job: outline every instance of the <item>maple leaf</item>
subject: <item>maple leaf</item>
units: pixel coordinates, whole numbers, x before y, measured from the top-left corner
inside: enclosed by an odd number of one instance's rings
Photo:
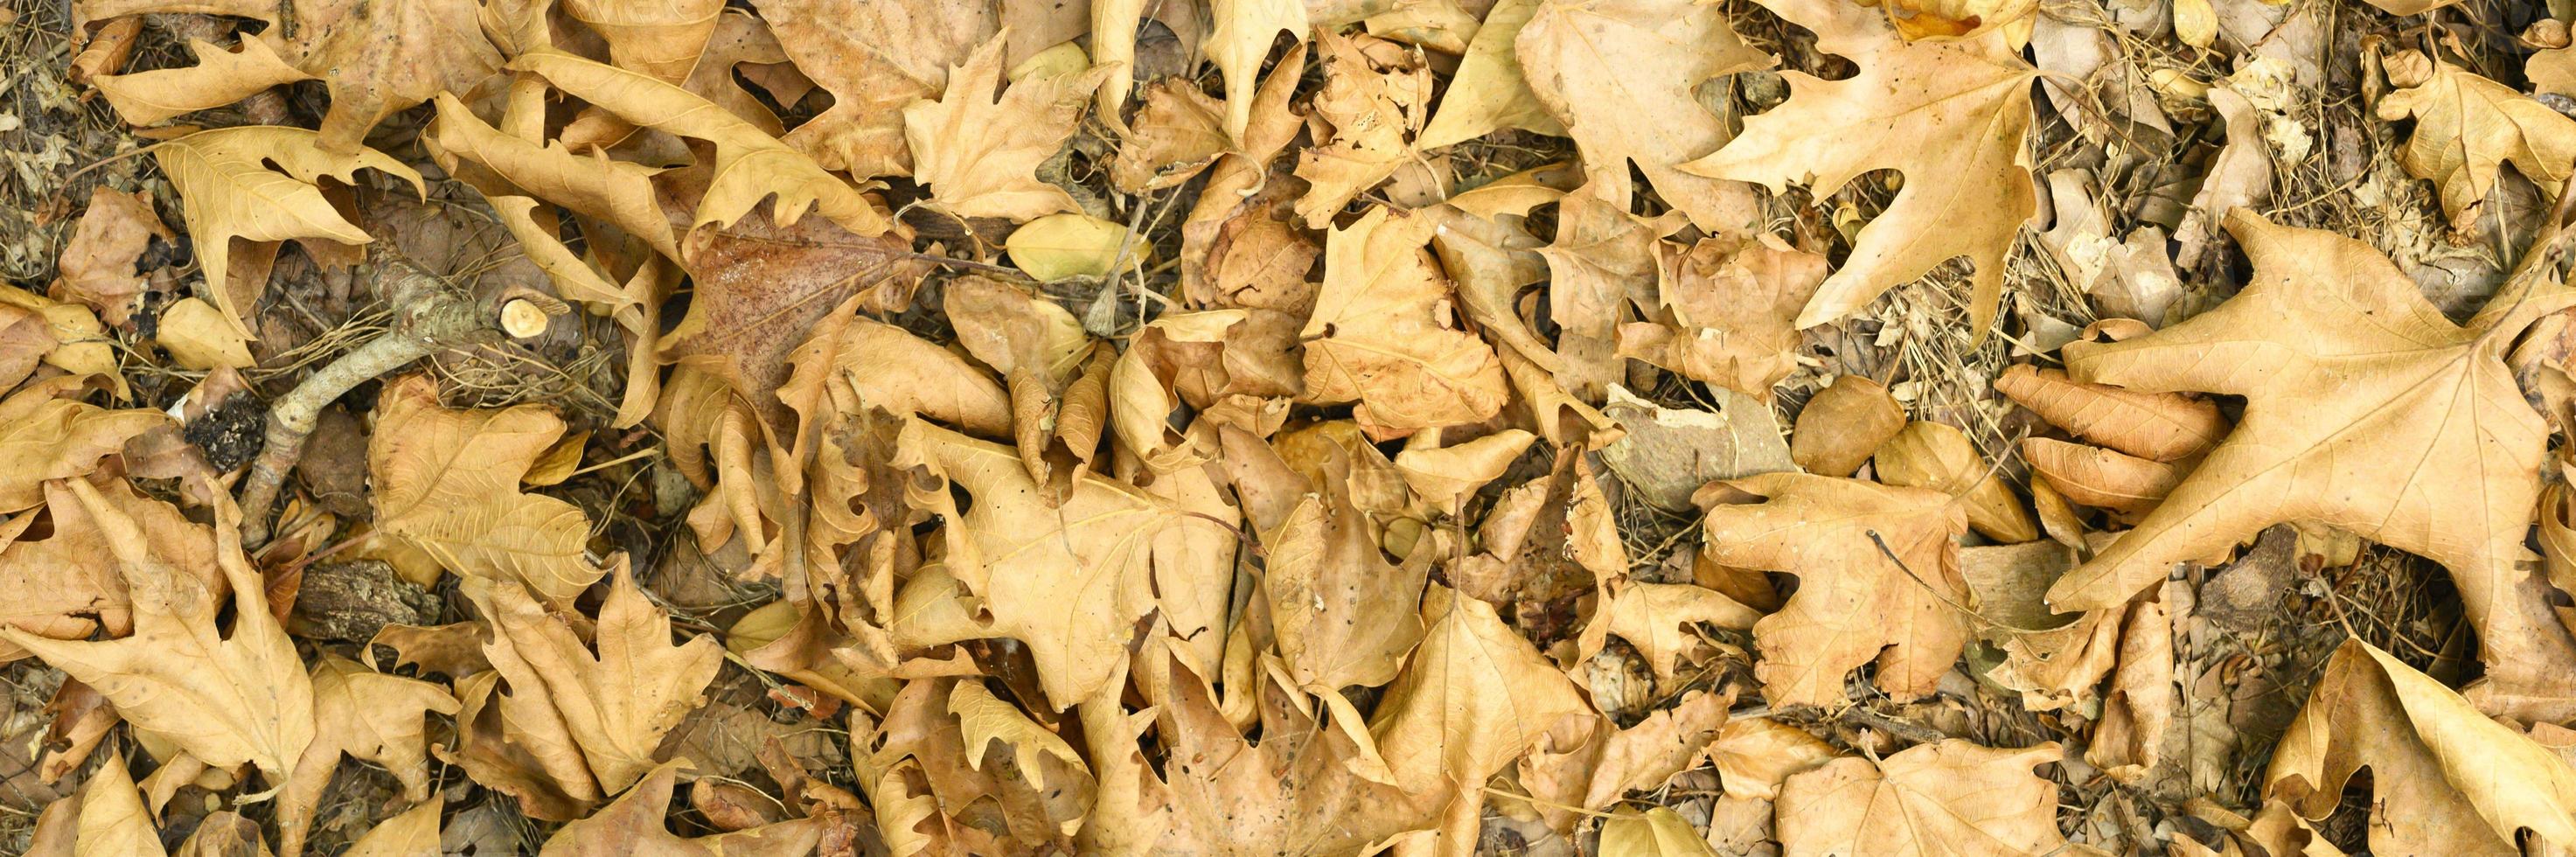
[[[129,635],[133,627],[132,603],[122,573],[95,561],[110,554],[110,532],[65,481],[52,481],[43,486],[52,534],[43,540],[18,538],[38,517],[24,514],[0,530],[0,590],[16,594],[0,623],[40,637],[69,641],[84,640],[101,629],[111,638]],[[211,557],[211,538],[168,505],[144,500],[123,484],[111,484],[104,494],[120,513],[128,515],[155,544],[182,546],[172,552],[187,557]],[[211,562],[185,562],[176,569],[212,592],[222,586],[221,573]],[[27,654],[13,646],[0,646],[0,654],[13,659]]]
[[[1966,512],[1942,492],[1802,474],[1773,473],[1722,484],[1767,502],[1746,503],[1722,496],[1703,522],[1710,560],[1728,566],[1795,573],[1800,585],[1781,610],[1754,623],[1753,636],[1762,658],[1755,668],[1771,703],[1832,705],[1844,701],[1844,675],[1875,658],[1877,687],[1894,698],[1909,699],[1930,695],[1940,675],[1949,670],[1967,641],[1967,619],[1954,604],[1965,604],[1969,593],[1959,574],[1956,538],[1966,530]]]
[[[1423,248],[1437,221],[1424,215],[1395,216],[1378,207],[1348,227],[1334,229],[1327,236],[1325,281],[1299,338],[1305,343],[1305,401],[1326,404],[1358,400],[1355,417],[1374,431],[1397,437],[1423,428],[1479,422],[1498,413],[1509,392],[1493,350],[1473,334],[1457,328],[1450,300],[1452,290]]]
[[[519,491],[521,477],[564,433],[563,422],[540,405],[526,404],[500,409],[446,409],[437,402],[437,383],[422,374],[393,381],[379,396],[376,419],[385,429],[370,436],[368,457],[378,537],[427,561],[396,561],[413,580],[434,580],[438,567],[469,578],[517,581],[553,604],[566,604],[606,572],[585,557],[590,523],[578,507],[559,499]]]
[[[1683,162],[1716,150],[1730,139],[1725,119],[1700,106],[1694,90],[1708,79],[1770,65],[1772,59],[1740,42],[1719,7],[1683,0],[1544,0],[1516,37],[1515,52],[1528,86],[1575,140],[1590,184],[1612,206],[1625,212],[1634,196],[1627,167],[1632,162],[1660,196],[1706,231],[1743,231],[1758,214],[1751,189],[1679,169]]]
[[[699,63],[717,27],[724,4],[721,0],[666,0],[654,3],[615,3],[604,0],[563,0],[562,10],[594,31],[606,42],[613,65],[671,83],[686,81]]]
[[[338,155],[366,155],[362,140],[383,119],[424,102],[442,92],[467,92],[500,67],[501,53],[483,34],[476,5],[468,0],[313,0],[284,5],[246,0],[88,0],[74,13],[80,23],[146,13],[203,13],[257,19],[268,23],[258,36],[247,38],[240,54],[227,54],[204,45],[197,53],[206,62],[197,68],[143,73],[171,75],[156,84],[187,99],[166,108],[180,112],[222,105],[285,81],[288,68],[325,82],[331,102],[320,126],[318,149]]]
[[[1232,138],[1225,129],[1222,103],[1185,78],[1169,77],[1151,83],[1134,118],[1129,121],[1116,158],[1111,165],[1113,184],[1124,192],[1136,193],[1176,186],[1197,175],[1234,146]],[[1106,94],[1114,87],[1104,86],[1101,92]]]
[[[1784,19],[1817,32],[1818,50],[1853,60],[1859,73],[1835,82],[1788,70],[1791,98],[1769,112],[1745,119],[1743,133],[1714,153],[1680,167],[1687,173],[1762,183],[1777,194],[1794,180],[1808,185],[1819,200],[1866,172],[1893,168],[1906,182],[1884,211],[1856,234],[1850,255],[1824,282],[1796,320],[1800,329],[1828,323],[1861,308],[1881,294],[1963,254],[1975,265],[1970,324],[1981,335],[1992,323],[2003,285],[2003,263],[2019,229],[2038,211],[2027,134],[2032,121],[2030,86],[2037,73],[1997,31],[1958,41],[1907,42],[1878,14],[1861,6],[1827,0],[1771,0],[1763,4]]]
[[[2057,785],[2031,772],[2034,766],[2058,760],[2061,750],[2054,742],[2021,749],[1985,748],[1963,740],[1950,739],[1906,749],[1877,762],[1848,756],[1788,777],[1777,801],[1779,839],[1785,855],[1877,854],[1914,855],[1972,853],[2059,854],[2070,846],[2056,827]]]
[[[833,106],[787,133],[785,142],[810,154],[826,168],[847,171],[860,178],[911,172],[914,161],[905,141],[903,109],[915,100],[935,97],[946,89],[950,70],[995,36],[998,24],[991,4],[970,2],[922,5],[896,0],[758,0],[752,4],[766,20],[797,67],[833,96]]]
[[[2549,843],[2576,842],[2576,772],[2561,755],[2489,717],[2449,688],[2364,641],[2350,638],[2331,655],[2310,698],[2284,734],[2264,779],[2266,795],[2285,801],[2305,819],[2322,820],[2334,813],[2353,774],[2367,766],[2376,798],[2370,802],[2369,845],[2373,853],[2512,853],[2526,829],[2530,839]]]
[[[91,854],[143,857],[162,857],[167,854],[121,751],[112,751],[73,800],[62,801],[46,810],[49,819],[58,808],[73,811],[75,826],[71,842],[58,841],[55,853],[70,857],[84,857]],[[47,854],[44,825],[40,821],[29,854]]]
[[[244,38],[238,51],[226,51],[208,41],[193,38],[188,45],[199,62],[191,67],[95,76],[90,82],[128,124],[152,125],[186,113],[227,105],[275,86],[313,78],[280,58],[268,42],[255,38]]]
[[[1001,95],[1003,40],[996,36],[950,72],[946,91],[939,100],[918,99],[902,107],[905,138],[913,155],[913,178],[929,187],[940,206],[960,217],[1002,217],[1021,222],[1048,214],[1080,209],[1068,192],[1037,178],[1034,172],[1072,136],[1084,105],[1111,69],[1096,67],[1077,73],[1034,76],[1014,81]]]
[[[218,490],[211,543],[199,527],[148,529],[129,508],[158,502],[128,495],[112,498],[81,479],[63,483],[102,532],[132,601],[134,634],[116,640],[81,642],[48,639],[3,626],[0,635],[90,686],[114,703],[122,719],[168,740],[209,767],[224,768],[253,763],[275,783],[283,783],[315,737],[313,688],[289,639],[270,608],[259,573],[250,566],[239,544],[239,514]],[[203,577],[181,569],[203,563],[215,564],[232,593],[233,621],[227,635],[215,623],[225,604]]]
[[[1439,811],[1440,854],[1472,854],[1475,826],[1484,805],[1483,783],[1525,753],[1555,744],[1568,744],[1591,712],[1564,673],[1497,616],[1492,606],[1436,584],[1425,595],[1422,613],[1429,627],[1407,670],[1388,686],[1370,730],[1397,784],[1414,793],[1440,795],[1444,807]]]
[[[612,225],[671,259],[679,259],[681,252],[677,236],[657,200],[651,179],[662,170],[608,158],[604,152],[577,156],[559,142],[541,145],[498,130],[475,115],[463,101],[444,93],[437,100],[437,118],[420,139],[443,169],[471,180],[474,173],[459,169],[460,163],[481,165],[508,186],[487,182],[475,182],[499,211],[513,207],[501,201],[524,193]]]
[[[227,273],[231,240],[274,241],[289,239],[324,239],[345,244],[366,244],[372,239],[338,213],[313,183],[324,175],[351,184],[359,167],[373,168],[407,181],[426,198],[426,183],[417,172],[379,151],[358,146],[351,155],[334,154],[321,147],[326,140],[310,130],[274,126],[251,126],[202,131],[157,145],[151,151],[182,200],[183,218],[199,259],[212,300],[245,339],[254,337],[245,320],[259,294],[235,294]]]
[[[928,504],[949,522],[942,530],[949,570],[990,616],[990,635],[1014,637],[1028,646],[1048,698],[1060,710],[1088,697],[1112,678],[1112,669],[1125,659],[1132,624],[1155,608],[1149,548],[1155,534],[1183,518],[1167,502],[1092,475],[1075,480],[1059,504],[1048,504],[1015,451],[914,420],[903,428],[894,464],[899,467],[925,467],[967,494],[973,505],[960,514],[945,494]]]
[[[603,791],[620,791],[655,770],[654,752],[664,735],[706,700],[701,693],[721,664],[721,645],[702,633],[680,646],[671,645],[669,614],[646,599],[621,563],[598,614],[593,649],[514,581],[494,581],[475,595],[494,635],[485,644],[486,654],[520,703],[541,700],[552,708]]]
[[[542,857],[630,857],[647,854],[677,857],[792,857],[811,853],[824,833],[813,819],[801,819],[691,839],[680,837],[668,831],[664,821],[678,773],[691,767],[685,760],[656,765],[633,789],[592,816],[566,824],[549,838],[538,853]]]
[[[2413,118],[2417,124],[2397,157],[2412,175],[2435,182],[2455,235],[2470,235],[2476,227],[2481,204],[2495,189],[2506,161],[2552,196],[2576,168],[2576,122],[2511,88],[2415,51],[2403,51],[2382,60],[2394,85],[2405,87],[2382,98],[2376,110],[2380,119],[2391,121]]]
[[[2072,342],[2064,349],[2070,377],[2150,393],[2199,392],[2247,397],[2244,419],[2138,526],[2050,587],[2048,603],[2062,610],[2109,608],[2162,578],[2173,563],[2217,554],[2275,522],[2314,520],[2432,559],[2450,570],[2488,666],[2487,702],[2505,710],[2564,711],[2576,703],[2576,687],[2565,667],[2576,662],[2576,640],[2551,616],[2522,546],[2536,501],[2548,426],[2524,401],[2502,356],[2530,320],[2576,302],[2566,289],[2521,280],[2464,325],[2452,324],[2394,265],[2367,244],[2325,232],[2278,226],[2240,208],[2226,222],[2257,272],[2238,296],[2213,310],[2149,335],[2115,343]]]
[[[343,754],[384,766],[403,784],[405,800],[422,803],[430,798],[423,719],[430,712],[454,715],[459,705],[443,686],[381,673],[336,655],[323,655],[311,670],[316,726],[315,738],[289,778],[279,804],[280,850],[290,856],[300,853],[314,813]]]

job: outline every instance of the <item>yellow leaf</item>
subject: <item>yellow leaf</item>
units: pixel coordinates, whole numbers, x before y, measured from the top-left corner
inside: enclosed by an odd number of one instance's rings
[[[1046,282],[1074,277],[1107,277],[1125,252],[1125,270],[1140,270],[1150,253],[1150,243],[1133,237],[1123,225],[1076,212],[1042,216],[1014,230],[1004,244],[1012,262],[1033,278]]]
[[[1625,808],[1602,823],[1597,853],[1604,857],[1715,857],[1715,852],[1688,823],[1668,807],[1656,806],[1642,812]]]

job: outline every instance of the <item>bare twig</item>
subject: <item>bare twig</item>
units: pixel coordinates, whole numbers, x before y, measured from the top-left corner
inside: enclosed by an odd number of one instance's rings
[[[256,548],[269,537],[269,517],[285,477],[299,463],[306,439],[315,428],[321,411],[356,386],[492,328],[480,309],[467,295],[389,250],[370,250],[368,274],[396,314],[388,331],[308,375],[293,390],[271,403],[264,447],[245,482],[239,505],[243,511],[243,545]]]

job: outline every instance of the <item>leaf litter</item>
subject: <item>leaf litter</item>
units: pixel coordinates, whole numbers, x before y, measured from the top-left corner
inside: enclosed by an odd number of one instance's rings
[[[2123,3],[1584,0],[598,3],[509,0],[246,5],[11,2],[0,41],[18,62],[0,112],[0,624],[0,852],[35,854],[2558,854],[2576,846],[2575,293],[2566,284],[2576,117],[2567,22],[2543,4],[2223,0]]]

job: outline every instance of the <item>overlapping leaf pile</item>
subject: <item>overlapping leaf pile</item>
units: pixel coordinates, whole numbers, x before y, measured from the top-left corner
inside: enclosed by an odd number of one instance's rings
[[[2316,41],[2317,9],[2175,0],[2167,17],[1978,2],[1523,0],[1134,2],[331,0],[286,5],[77,0],[72,69],[150,144],[172,230],[148,193],[95,192],[45,291],[0,291],[0,653],[52,686],[29,757],[27,853],[676,854],[1605,854],[2558,853],[2576,844],[2576,519],[2567,500],[2576,292],[2561,284],[2576,122],[2449,49],[2329,67],[2274,42]],[[400,346],[420,305],[360,311],[425,265],[490,329],[413,345],[431,358],[340,400],[277,510],[233,496],[265,466],[208,430]],[[2425,257],[2329,230],[2287,188],[2326,157],[2453,246],[2495,240],[2484,288],[2426,296]],[[2333,76],[2368,78],[2379,124],[2341,126],[2324,155],[2301,109]],[[2564,93],[2566,27],[2543,19],[2524,38],[2530,89]],[[187,22],[195,66],[139,68],[144,19]],[[2372,610],[2349,591],[2432,581],[2433,610]],[[2163,64],[2187,49],[2233,58],[2234,74]],[[2337,12],[2394,33],[2406,20],[2348,4]]]

